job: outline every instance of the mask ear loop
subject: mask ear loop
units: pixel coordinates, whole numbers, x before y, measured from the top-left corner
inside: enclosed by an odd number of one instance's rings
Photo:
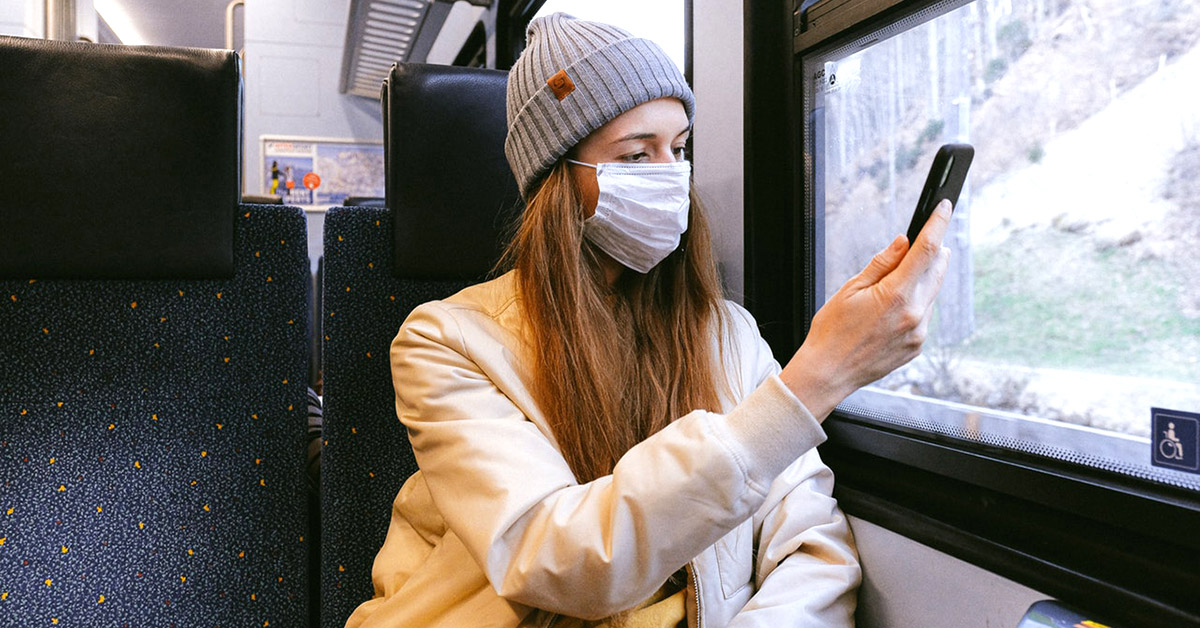
[[[598,164],[593,164],[580,161],[568,158],[567,157],[566,162],[574,164],[589,167],[594,169],[598,169]]]

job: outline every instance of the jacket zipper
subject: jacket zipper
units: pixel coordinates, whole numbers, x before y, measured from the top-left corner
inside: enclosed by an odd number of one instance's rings
[[[688,583],[687,588],[693,592],[696,612],[696,625],[689,628],[703,628],[704,624],[700,606],[700,582],[693,562],[688,562],[686,571],[688,578]]]

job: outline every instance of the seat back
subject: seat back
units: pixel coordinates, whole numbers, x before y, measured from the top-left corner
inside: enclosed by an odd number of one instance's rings
[[[240,187],[241,95],[237,55],[215,50],[94,45],[0,36],[0,179],[3,189],[0,211],[0,277],[138,278],[229,277],[232,273],[234,214]]]
[[[0,222],[35,225],[35,230],[3,230],[5,241],[26,250],[48,247],[63,258],[54,262],[17,260],[0,283],[0,364],[0,597],[5,625],[303,626],[307,624],[304,459],[308,273],[304,216],[294,207],[238,205],[236,175],[204,179],[220,192],[207,201],[165,202],[159,194],[206,197],[195,181],[203,173],[237,173],[239,130],[225,128],[237,116],[241,88],[236,56],[229,52],[101,46],[0,38],[0,121],[14,119],[51,134],[72,102],[80,110],[69,130],[81,150],[46,153],[24,179],[4,179]],[[85,196],[32,199],[65,172],[76,190],[102,189],[114,163],[129,164],[120,188],[107,200]],[[80,222],[113,227],[114,241],[98,232],[95,242],[77,242],[80,231],[59,218],[72,215]],[[204,142],[204,135],[223,137],[219,150],[175,152],[172,137]],[[132,254],[124,230],[132,214],[148,239]],[[137,170],[138,161],[170,160],[179,171]],[[13,72],[14,56],[23,64],[53,72]],[[144,108],[145,94],[152,93],[161,107]],[[194,229],[199,240],[173,248]],[[96,85],[96,73],[113,81]]]
[[[411,309],[426,301],[444,298],[483,278],[495,264],[503,228],[518,212],[516,185],[503,156],[506,73],[497,71],[402,63],[394,68],[384,88],[385,145],[388,208],[340,207],[329,210],[325,224],[323,323],[325,396],[322,462],[322,626],[340,628],[356,606],[372,596],[371,566],[387,532],[392,502],[402,484],[417,468],[403,427],[397,419],[389,359],[389,344]]]

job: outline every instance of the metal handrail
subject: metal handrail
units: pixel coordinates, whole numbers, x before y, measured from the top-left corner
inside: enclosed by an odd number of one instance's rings
[[[225,11],[225,48],[232,50],[234,46],[234,12],[236,7],[240,5],[245,11],[245,0],[231,0],[227,5]]]

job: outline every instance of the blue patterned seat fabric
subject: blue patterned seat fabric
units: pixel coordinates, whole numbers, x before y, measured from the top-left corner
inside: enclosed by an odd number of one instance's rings
[[[322,456],[322,557],[321,580],[322,626],[340,628],[356,606],[372,596],[371,565],[386,535],[392,502],[402,483],[417,469],[404,428],[396,418],[388,348],[405,317],[420,303],[449,296],[473,282],[457,280],[419,280],[395,278],[392,271],[392,223],[390,209],[366,207],[334,207],[326,214],[324,253],[324,430]]]
[[[243,205],[237,213],[234,278],[225,280],[0,280],[0,365],[0,624],[7,626],[304,626],[308,622],[305,458],[308,261],[304,217],[296,207]]]

